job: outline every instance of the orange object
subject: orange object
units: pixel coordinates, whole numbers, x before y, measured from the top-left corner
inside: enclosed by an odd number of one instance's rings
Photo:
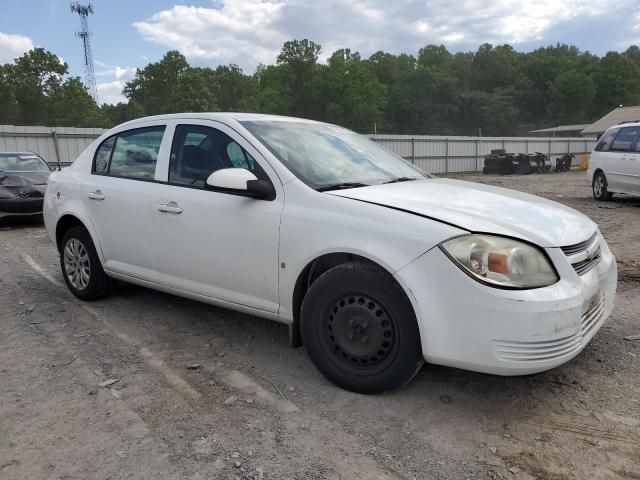
[[[507,262],[507,255],[498,253],[489,253],[488,258],[488,270],[494,272],[494,273],[507,274],[508,269]]]

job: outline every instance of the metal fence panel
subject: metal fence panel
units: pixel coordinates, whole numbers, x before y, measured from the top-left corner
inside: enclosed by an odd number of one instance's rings
[[[395,135],[377,134],[369,137],[382,146],[413,163],[421,169],[434,173],[481,171],[483,166],[483,158],[494,149],[503,149],[511,153],[526,153],[539,152],[549,155],[554,164],[557,157],[569,152],[579,154],[590,153],[594,146],[595,139],[587,138],[495,137],[433,136],[417,135]],[[106,130],[97,128],[51,127],[0,125],[0,151],[31,151],[38,154],[51,164],[68,164],[74,161],[76,157]]]
[[[573,153],[577,155],[590,153],[595,144],[595,139],[579,137],[575,138],[505,137],[421,136],[376,134],[368,136],[374,141],[424,170],[434,173],[481,171],[483,167],[483,157],[495,149],[503,149],[510,153],[530,153],[539,152],[550,156],[553,165],[556,159],[566,153]]]
[[[106,130],[97,128],[52,127],[0,125],[0,151],[28,151],[36,153],[46,160],[50,164],[55,165],[59,162],[64,165],[70,164],[97,138]]]

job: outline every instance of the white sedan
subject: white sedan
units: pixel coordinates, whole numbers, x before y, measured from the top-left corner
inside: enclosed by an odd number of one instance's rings
[[[286,323],[294,346],[304,344],[313,363],[331,381],[351,391],[376,394],[408,383],[425,362],[502,375],[530,374],[555,367],[578,355],[612,312],[617,274],[615,259],[593,221],[572,209],[541,198],[504,189],[428,175],[358,134],[337,126],[301,119],[251,114],[190,113],[143,118],[119,126],[103,134],[69,168],[51,175],[45,196],[44,217],[49,236],[58,248],[66,286],[80,299],[92,300],[107,296],[113,278]]]

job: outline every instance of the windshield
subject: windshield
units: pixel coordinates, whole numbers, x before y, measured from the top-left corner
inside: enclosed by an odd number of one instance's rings
[[[308,185],[317,189],[339,185],[349,187],[377,184],[392,181],[429,178],[428,176],[404,160],[379,146],[365,137],[349,130],[331,125],[315,123],[280,121],[243,121],[242,124],[268,148],[291,172]]]
[[[0,153],[0,172],[21,172],[50,171],[49,166],[39,157],[33,154],[6,154]]]

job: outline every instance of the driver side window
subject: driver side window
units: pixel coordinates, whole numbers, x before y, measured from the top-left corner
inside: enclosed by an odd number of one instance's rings
[[[260,179],[261,175],[256,170],[260,168],[251,155],[226,134],[214,128],[197,125],[177,125],[175,132],[171,152],[169,174],[169,183],[200,188],[204,188],[205,181],[212,172],[222,169],[238,167],[245,168],[251,171]]]

